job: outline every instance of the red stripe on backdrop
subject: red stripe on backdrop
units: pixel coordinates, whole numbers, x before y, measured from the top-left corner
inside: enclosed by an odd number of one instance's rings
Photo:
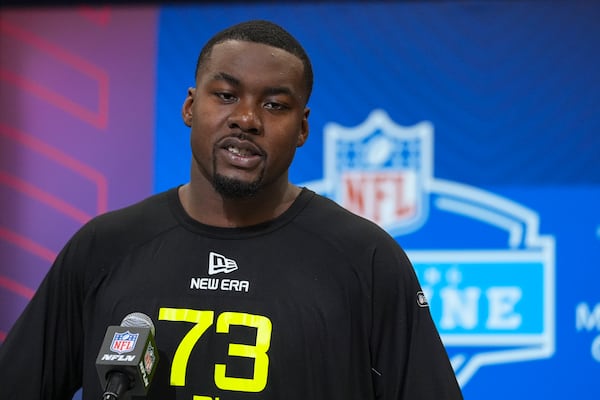
[[[61,62],[93,80],[97,82],[97,89],[98,103],[97,110],[90,110],[59,93],[16,73],[0,68],[0,79],[4,80],[31,93],[60,108],[88,123],[100,129],[105,129],[108,124],[109,82],[109,77],[106,71],[78,56],[32,33],[4,20],[0,19],[0,32],[53,57]]]
[[[56,253],[53,251],[45,247],[26,237],[16,233],[13,231],[0,227],[0,238],[21,248],[41,258],[46,261],[53,262],[56,257]]]
[[[108,205],[108,185],[106,176],[96,170],[88,165],[82,162],[30,135],[0,123],[0,134],[20,143],[70,169],[76,172],[94,182],[97,188],[97,212],[100,213],[107,211]]]
[[[16,294],[29,300],[34,296],[35,290],[10,279],[0,274],[0,287],[7,289],[7,290]]]

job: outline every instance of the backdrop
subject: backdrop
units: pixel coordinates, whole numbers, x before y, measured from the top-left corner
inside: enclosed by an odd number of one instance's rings
[[[33,294],[57,252],[74,231],[95,214],[117,208],[188,180],[190,131],[181,122],[180,109],[188,87],[194,85],[193,73],[198,50],[213,33],[231,24],[253,18],[270,19],[285,26],[304,44],[315,69],[315,88],[310,103],[310,137],[292,165],[291,179],[338,201],[346,207],[379,223],[407,250],[431,304],[431,310],[467,399],[600,398],[600,158],[600,4],[591,1],[421,2],[400,1],[214,5],[36,10],[1,10],[0,33],[0,342]]]

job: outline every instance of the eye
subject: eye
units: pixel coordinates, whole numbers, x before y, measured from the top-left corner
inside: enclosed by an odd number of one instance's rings
[[[215,94],[219,99],[225,103],[232,103],[236,101],[237,101],[237,97],[230,93],[226,92],[215,92]]]
[[[284,110],[288,108],[286,105],[280,103],[274,102],[268,102],[264,104],[264,107],[269,110],[278,111]]]

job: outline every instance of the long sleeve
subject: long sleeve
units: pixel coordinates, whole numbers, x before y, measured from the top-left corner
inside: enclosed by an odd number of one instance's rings
[[[64,400],[71,399],[76,391],[81,385],[82,377],[82,335],[80,282],[77,274],[67,268],[71,258],[72,246],[67,245],[60,254],[34,296],[9,333],[5,341],[0,347],[0,398],[4,400]]]
[[[371,337],[372,360],[376,399],[383,400],[458,400],[463,398],[445,349],[434,324],[428,307],[423,297],[419,297],[421,289],[411,264],[404,252],[396,246],[379,247],[374,256],[373,265],[373,317]]]

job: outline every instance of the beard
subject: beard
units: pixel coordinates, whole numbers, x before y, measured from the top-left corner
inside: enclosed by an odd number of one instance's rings
[[[257,194],[261,187],[262,175],[254,181],[250,182],[246,182],[236,179],[231,178],[215,173],[212,180],[212,184],[215,190],[221,195],[226,198],[235,199],[242,199],[251,197]]]
[[[213,151],[212,174],[210,181],[215,191],[225,198],[232,199],[241,199],[253,197],[260,191],[263,185],[264,168],[260,171],[259,175],[255,180],[250,182],[228,177],[219,173],[217,170],[215,152],[216,150]],[[197,165],[201,165],[196,155],[192,150],[192,155]]]
[[[219,174],[216,164],[216,157],[213,153],[213,168],[212,185],[217,192],[225,198],[234,199],[243,199],[251,197],[257,194],[261,188],[264,174],[264,169],[260,171],[259,176],[254,181],[248,182],[232,178]]]

